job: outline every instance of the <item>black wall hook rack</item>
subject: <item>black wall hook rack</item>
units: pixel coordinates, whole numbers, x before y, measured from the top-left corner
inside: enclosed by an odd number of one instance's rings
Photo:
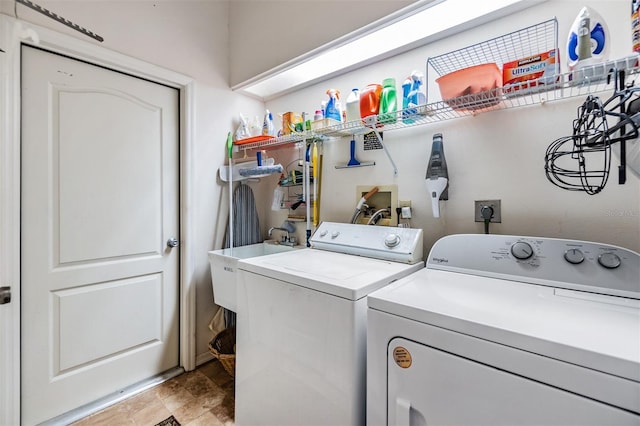
[[[591,195],[599,193],[607,183],[611,165],[611,144],[620,143],[620,163],[618,167],[618,184],[626,183],[626,141],[639,137],[640,121],[640,88],[634,86],[634,82],[626,84],[626,72],[612,68],[607,77],[609,84],[614,78],[614,94],[604,102],[597,96],[589,95],[585,101],[578,109],[578,117],[573,121],[573,135],[558,139],[550,144],[545,155],[545,172],[548,179],[555,185],[566,190],[583,191]],[[616,120],[616,124],[609,126],[609,120]]]

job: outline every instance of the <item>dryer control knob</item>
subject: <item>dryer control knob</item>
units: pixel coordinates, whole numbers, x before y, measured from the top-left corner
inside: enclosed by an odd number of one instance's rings
[[[564,256],[565,260],[572,264],[579,264],[583,262],[585,258],[584,255],[581,250],[577,249],[573,248],[575,249],[570,249],[565,252]]]
[[[320,237],[322,237],[326,236],[328,232],[327,230],[323,230],[322,232],[321,230]]]
[[[340,232],[339,231],[335,231],[331,233],[331,238],[333,239],[337,238],[340,234]]]
[[[598,263],[604,267],[608,269],[615,269],[621,265],[621,261],[620,257],[613,253],[609,252],[605,252],[598,256]]]
[[[391,248],[396,246],[400,243],[400,239],[399,235],[395,234],[390,234],[385,237],[385,238],[384,242],[387,247]]]
[[[533,255],[533,249],[529,243],[522,241],[514,243],[511,247],[511,252],[514,257],[520,260],[530,259]]]

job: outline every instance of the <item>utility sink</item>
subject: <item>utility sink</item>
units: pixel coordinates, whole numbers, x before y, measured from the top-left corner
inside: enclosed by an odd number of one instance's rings
[[[235,312],[237,308],[236,282],[237,264],[240,259],[245,259],[298,249],[303,247],[302,245],[292,246],[281,244],[274,240],[269,240],[261,243],[231,248],[220,249],[208,252],[211,272],[214,302],[218,305]]]

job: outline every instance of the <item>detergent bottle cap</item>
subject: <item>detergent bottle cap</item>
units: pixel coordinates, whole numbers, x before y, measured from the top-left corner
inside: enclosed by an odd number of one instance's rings
[[[360,93],[359,94],[359,89],[355,88],[354,88],[349,95],[346,102],[348,103],[356,101],[359,101]]]

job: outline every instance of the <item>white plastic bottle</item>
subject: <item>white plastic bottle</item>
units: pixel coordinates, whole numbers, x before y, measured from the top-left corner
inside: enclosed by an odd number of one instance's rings
[[[358,88],[354,88],[351,92],[347,98],[346,103],[346,121],[353,121],[360,120],[360,96]]]
[[[272,114],[267,108],[265,115],[263,123],[262,131],[262,135],[269,136],[275,136],[273,120]]]

